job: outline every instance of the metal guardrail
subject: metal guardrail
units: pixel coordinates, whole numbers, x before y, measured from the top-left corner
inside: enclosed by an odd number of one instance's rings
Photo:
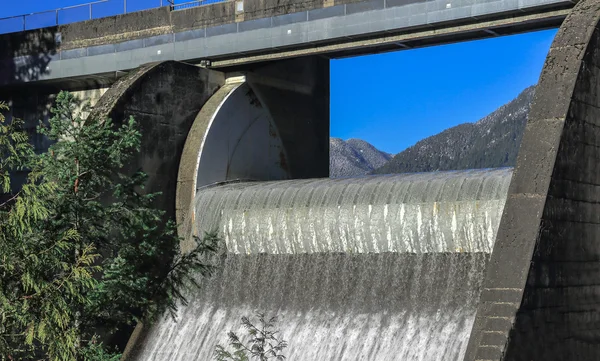
[[[182,10],[194,7],[202,6],[210,4],[228,1],[230,0],[198,0],[196,1],[192,1],[179,4],[173,4],[172,2],[171,9],[172,11]]]
[[[67,24],[77,22],[140,11],[169,5],[173,11],[176,6],[173,0],[98,0],[88,3],[28,14],[0,18],[0,34],[25,31]],[[201,3],[205,1],[197,1]]]

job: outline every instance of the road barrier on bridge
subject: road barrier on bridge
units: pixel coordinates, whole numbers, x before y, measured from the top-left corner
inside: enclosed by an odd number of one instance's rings
[[[98,0],[83,4],[28,14],[13,16],[4,18],[0,18],[0,34],[25,31],[67,24],[77,22],[123,14],[165,6],[170,6],[171,10],[178,10],[205,5],[218,2],[227,1],[225,0],[206,0],[192,1],[179,4],[175,4],[175,0]]]

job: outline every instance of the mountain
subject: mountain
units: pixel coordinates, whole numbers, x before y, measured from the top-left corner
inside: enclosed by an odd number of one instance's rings
[[[380,151],[368,142],[358,139],[350,139],[346,141],[339,138],[330,138],[330,177],[334,178],[338,177],[357,176],[367,174],[375,169],[380,167],[390,160],[391,155]]]
[[[475,123],[464,123],[422,140],[418,142],[413,146],[397,154],[386,164],[376,169],[373,173],[379,174],[434,171],[514,166],[522,137],[535,88],[533,86],[526,89],[515,99]]]

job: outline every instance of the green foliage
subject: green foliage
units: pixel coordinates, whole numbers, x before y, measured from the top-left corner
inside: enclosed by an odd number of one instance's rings
[[[94,245],[85,242],[73,227],[51,235],[44,226],[53,213],[50,202],[54,192],[58,189],[57,184],[51,181],[41,181],[39,173],[32,171],[27,182],[19,192],[11,192],[10,175],[16,170],[22,170],[36,162],[35,153],[28,141],[29,137],[23,127],[23,122],[15,119],[9,122],[0,115],[1,130],[0,137],[2,160],[0,171],[3,178],[3,192],[7,194],[0,206],[0,279],[0,355],[3,359],[24,360],[45,353],[53,360],[67,360],[75,357],[78,338],[76,315],[72,307],[85,302],[84,293],[94,287],[96,281],[92,276],[97,255]],[[41,351],[39,344],[45,345]]]
[[[246,344],[240,340],[239,336],[232,332],[228,332],[229,342],[234,351],[229,352],[222,345],[217,345],[215,349],[215,359],[218,361],[248,361],[251,359],[256,359],[262,361],[273,359],[278,360],[286,359],[282,352],[287,346],[287,342],[277,337],[278,331],[272,331],[278,318],[274,317],[266,319],[264,313],[257,313],[259,325],[258,326],[253,323],[246,317],[242,317],[241,322],[243,326],[247,331],[248,337]]]
[[[173,222],[166,220],[162,211],[152,208],[155,195],[142,193],[147,176],[139,171],[128,171],[128,165],[139,150],[141,137],[133,117],[118,125],[107,119],[82,118],[77,110],[80,105],[73,95],[62,91],[57,97],[49,124],[36,130],[54,142],[47,152],[37,155],[31,145],[22,121],[14,119],[7,121],[0,114],[0,174],[4,196],[0,203],[0,360],[57,360],[113,361],[119,358],[114,335],[140,321],[148,322],[166,310],[175,311],[178,302],[185,302],[181,292],[183,285],[195,283],[191,276],[192,270],[208,276],[213,267],[201,260],[217,251],[218,239],[214,233],[197,240],[198,246],[193,252],[183,255],[179,253],[179,242]],[[11,184],[11,175],[20,170],[28,170],[27,182],[17,190]],[[0,110],[7,111],[5,104],[0,104]],[[84,104],[83,113],[90,109]]]
[[[85,347],[81,350],[80,354],[80,358],[83,361],[118,361],[121,359],[121,355],[115,350],[114,352],[109,352],[101,341],[100,343],[97,336],[92,338]]]
[[[7,122],[3,113],[9,110],[8,106],[4,103],[0,101],[0,180],[2,185],[1,189],[2,193],[10,193],[10,170],[23,170],[27,161],[34,154],[32,147],[28,141],[28,135],[23,129],[23,120],[14,119],[12,122]]]

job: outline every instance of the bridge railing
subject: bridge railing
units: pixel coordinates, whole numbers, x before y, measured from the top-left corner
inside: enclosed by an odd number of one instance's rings
[[[175,4],[175,0],[96,0],[87,3],[51,10],[3,18],[0,18],[0,34],[24,31],[49,27],[117,15],[155,8],[165,6],[170,6],[172,10],[176,10],[223,1],[224,0],[208,0],[196,1],[180,4]]]
[[[177,4],[173,4],[171,5],[171,9],[175,11],[178,10],[183,10],[189,8],[201,6],[210,4],[215,3],[223,2],[229,0],[198,0],[196,1],[191,1]]]

